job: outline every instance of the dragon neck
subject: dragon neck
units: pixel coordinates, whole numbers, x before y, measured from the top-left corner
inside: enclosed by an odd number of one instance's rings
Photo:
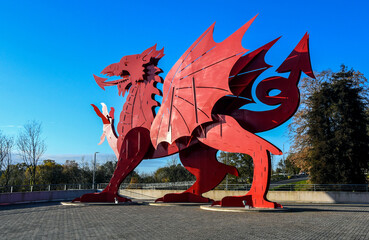
[[[132,129],[136,127],[142,127],[146,128],[150,130],[151,125],[155,117],[155,113],[154,108],[159,105],[157,101],[153,98],[154,94],[161,95],[161,91],[156,87],[156,82],[162,82],[162,78],[158,76],[158,72],[154,72],[154,73],[145,77],[147,79],[143,82],[137,82],[130,87],[127,98],[120,115],[120,120],[117,127],[118,132],[120,141],[122,141],[127,133]]]

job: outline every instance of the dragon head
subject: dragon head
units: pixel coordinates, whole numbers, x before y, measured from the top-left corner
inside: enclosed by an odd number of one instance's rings
[[[120,95],[124,96],[126,91],[134,84],[138,84],[139,82],[143,82],[148,81],[148,75],[157,73],[160,69],[156,67],[158,62],[164,55],[164,49],[157,51],[156,48],[156,43],[155,45],[147,49],[140,54],[124,56],[119,62],[111,64],[104,69],[101,73],[109,77],[120,77],[120,79],[107,82],[108,78],[102,78],[95,75],[94,74],[94,78],[97,84],[105,91],[105,86],[110,86],[117,85],[118,89]]]

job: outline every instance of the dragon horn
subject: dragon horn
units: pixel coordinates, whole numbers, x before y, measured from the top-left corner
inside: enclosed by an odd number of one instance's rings
[[[160,59],[165,55],[164,52],[164,46],[161,50],[157,51],[156,52],[157,55],[153,58]]]
[[[142,60],[147,61],[149,61],[152,56],[155,51],[156,53],[156,48],[157,44],[155,44],[155,45],[143,51],[140,55],[142,56]]]

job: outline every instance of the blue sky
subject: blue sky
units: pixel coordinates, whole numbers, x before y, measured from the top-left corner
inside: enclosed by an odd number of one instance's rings
[[[310,46],[312,66],[316,72],[326,69],[339,70],[339,65],[343,63],[369,76],[368,52],[369,33],[368,29],[369,19],[367,12],[369,5],[367,1],[230,1],[33,1],[0,1],[0,130],[15,137],[21,126],[29,120],[42,121],[48,149],[45,156],[61,161],[72,158],[78,161],[83,154],[88,160],[96,150],[101,153],[100,162],[104,161],[103,155],[112,153],[107,143],[97,146],[103,127],[90,106],[102,102],[115,107],[117,115],[123,104],[122,98],[118,96],[116,88],[108,88],[104,92],[95,84],[92,74],[98,74],[108,64],[119,61],[122,56],[140,53],[157,42],[159,48],[164,47],[166,56],[160,61],[160,66],[164,71],[163,78],[182,53],[216,20],[214,36],[215,41],[221,41],[259,12],[259,15],[244,37],[243,44],[245,48],[253,50],[282,35],[282,39],[271,49],[266,58],[267,62],[276,67],[267,71],[262,77],[274,75],[274,71],[283,61],[302,37],[307,30],[310,34]],[[286,123],[275,130],[260,134],[280,148],[289,147]],[[152,171],[159,166],[164,165],[167,160],[143,161],[140,171]]]

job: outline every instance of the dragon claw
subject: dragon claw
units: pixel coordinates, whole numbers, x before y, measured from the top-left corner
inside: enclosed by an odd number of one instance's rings
[[[73,200],[72,202],[110,202],[114,203],[118,202],[131,202],[131,199],[125,198],[111,192],[106,191],[104,192],[105,191],[98,193],[91,193],[85,194],[80,197]]]
[[[203,197],[199,195],[194,194],[189,192],[184,192],[182,193],[173,193],[167,194],[164,196],[155,200],[155,202],[162,202],[166,203],[171,202],[178,202],[176,203],[182,202],[201,203],[209,203],[213,202],[213,200],[208,198]]]

